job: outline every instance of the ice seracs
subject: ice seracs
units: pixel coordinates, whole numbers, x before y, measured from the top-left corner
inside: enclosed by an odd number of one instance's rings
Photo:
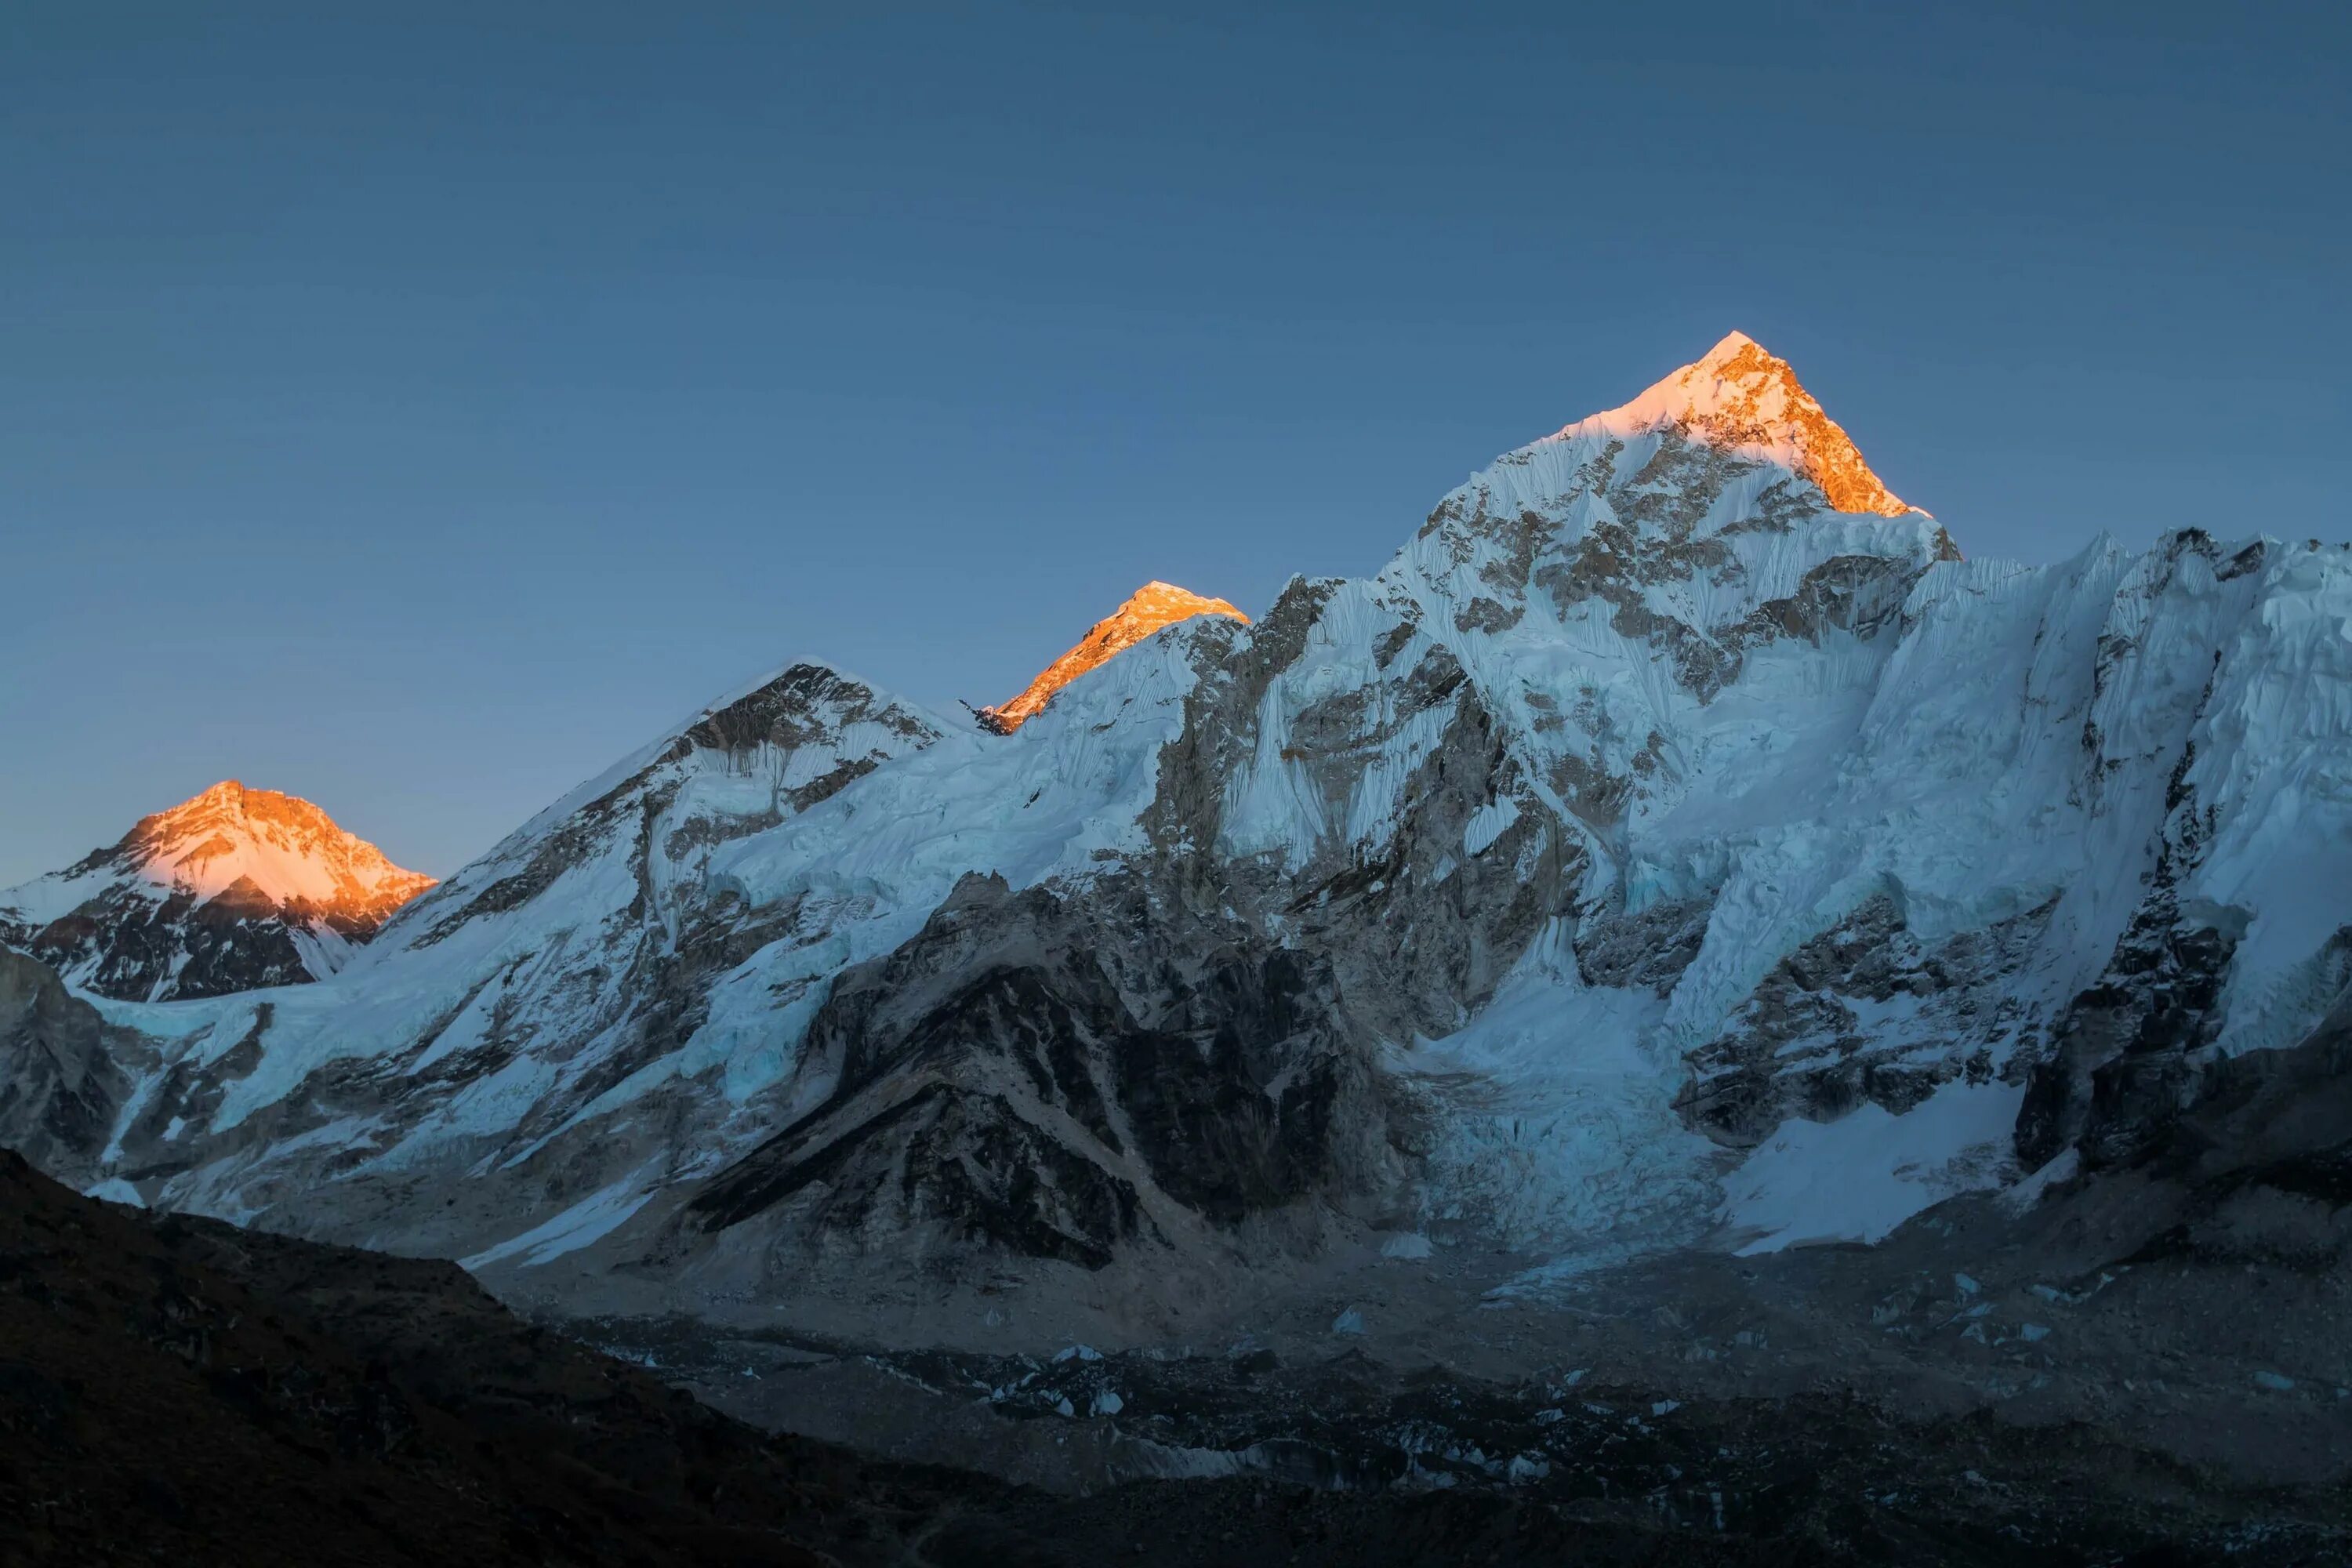
[[[396,910],[435,884],[433,878],[395,866],[375,846],[341,828],[321,808],[299,797],[225,779],[173,808],[143,817],[122,839],[68,868],[0,894],[0,939],[36,954],[76,985],[116,998],[142,1000],[202,996],[325,977],[340,966],[352,944],[367,941]]]
[[[1019,729],[1066,685],[1165,626],[1202,615],[1224,616],[1247,624],[1249,617],[1223,599],[1205,597],[1155,579],[1136,591],[1109,616],[1096,624],[1083,639],[1040,672],[1020,694],[1008,702],[976,710],[982,726],[1006,735]]]

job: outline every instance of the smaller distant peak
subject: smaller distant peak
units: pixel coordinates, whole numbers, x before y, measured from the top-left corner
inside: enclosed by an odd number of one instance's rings
[[[245,879],[275,900],[300,900],[322,909],[343,910],[381,903],[384,910],[434,885],[434,879],[396,866],[373,844],[341,827],[321,807],[298,795],[249,787],[234,778],[221,780],[171,807],[142,817],[121,839],[60,874],[69,879],[102,871],[193,892],[203,902]]]
[[[1916,510],[1891,492],[1868,466],[1851,439],[1800,382],[1791,366],[1740,331],[1727,333],[1702,358],[1664,377],[1627,405],[1567,426],[1562,437],[1601,434],[1622,437],[1672,426],[1698,440],[1780,464],[1811,481],[1838,511],[1895,517]]]
[[[1249,617],[1227,601],[1198,595],[1180,586],[1155,579],[1140,586],[1122,603],[1113,618],[1122,615],[1167,615],[1161,625],[1200,614],[1219,614],[1247,622]]]
[[[1062,688],[1168,626],[1204,615],[1221,616],[1248,624],[1250,617],[1227,601],[1198,595],[1175,584],[1155,579],[1136,589],[1109,616],[1097,623],[1078,643],[1040,672],[1024,691],[1007,703],[973,710],[982,727],[999,733],[1010,734],[1045,706]]]

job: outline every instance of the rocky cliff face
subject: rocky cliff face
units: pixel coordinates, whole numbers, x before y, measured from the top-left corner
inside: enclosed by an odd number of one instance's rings
[[[142,818],[121,840],[66,869],[0,893],[0,941],[34,954],[83,988],[119,999],[152,1001],[205,996],[320,979],[339,969],[352,946],[368,941],[394,910],[433,884],[433,879],[394,866],[375,847],[344,831],[310,801],[224,780],[174,808]]]
[[[0,1148],[13,1149],[58,1178],[82,1184],[95,1180],[115,1121],[143,1054],[136,1036],[107,1026],[92,1006],[72,994],[42,963],[0,948],[0,1059],[8,1069],[0,1081]]]
[[[2045,569],[1961,559],[1941,525],[1893,498],[1785,364],[1737,333],[1633,402],[1507,455],[1447,497],[1375,578],[1294,582],[1254,625],[1220,613],[1181,617],[1073,676],[1009,734],[940,721],[835,669],[798,665],[656,741],[409,907],[327,984],[106,1014],[156,1042],[113,1127],[104,1172],[154,1204],[465,1260],[503,1286],[576,1300],[626,1288],[694,1312],[793,1300],[868,1303],[971,1291],[974,1319],[1045,1279],[1110,1311],[1158,1310],[1195,1280],[1372,1233],[1507,1246],[1574,1260],[1712,1237],[1737,1247],[1877,1236],[1941,1196],[2122,1152],[2216,1059],[2301,1039],[2342,995],[2352,894],[2352,561],[2335,548],[2176,535],[2137,556],[2107,541]]]

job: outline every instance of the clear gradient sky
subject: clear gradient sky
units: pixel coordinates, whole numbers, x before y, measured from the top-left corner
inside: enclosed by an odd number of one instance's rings
[[[221,776],[306,795],[406,865],[445,875],[564,790],[727,687],[814,652],[932,706],[1003,699],[1134,586],[1156,576],[1259,610],[1289,574],[1373,572],[1444,491],[1498,452],[1623,399],[1738,327],[1788,358],[1897,493],[1937,513],[1969,552],[2054,560],[2105,528],[2134,545],[2171,526],[2343,539],[2352,343],[2352,26],[2342,5],[184,5],[27,0],[0,18],[0,886],[63,863]]]

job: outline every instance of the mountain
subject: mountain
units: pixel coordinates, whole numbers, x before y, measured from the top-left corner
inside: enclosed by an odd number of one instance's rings
[[[1913,510],[1885,489],[1848,437],[1798,381],[1791,367],[1737,331],[1721,341],[1703,359],[1654,384],[1633,402],[1564,428],[1557,439],[1635,437],[1666,427],[1743,458],[1764,461],[1801,477],[1836,511],[1900,517]]]
[[[1259,619],[1192,613],[1125,645],[1090,633],[1073,675],[1003,733],[942,720],[824,664],[798,663],[679,724],[410,904],[322,984],[158,1005],[99,999],[120,1084],[99,1083],[74,1159],[113,1194],[311,1237],[459,1259],[496,1289],[556,1310],[744,1315],[909,1342],[1188,1336],[1314,1293],[1339,1258],[1392,1258],[1388,1292],[1507,1256],[1517,1292],[1637,1258],[1881,1239],[1940,1199],[2001,1188],[2030,1194],[2134,1166],[2233,1058],[2297,1044],[2343,1003],[2352,953],[2352,557],[2339,547],[2179,531],[2136,553],[2105,538],[2049,567],[1963,559],[1942,524],[1897,500],[1783,363],[1738,333],[1632,402],[1507,454],[1447,496],[1376,577],[1293,581]]]
[[[1095,625],[1078,643],[1040,672],[1020,694],[1009,701],[976,711],[982,727],[1008,735],[1040,710],[1062,689],[1138,642],[1169,626],[1202,615],[1224,616],[1247,624],[1249,617],[1223,599],[1206,598],[1157,579],[1136,591],[1113,614]]]
[[[327,978],[402,905],[433,885],[434,879],[394,866],[374,846],[345,831],[310,801],[227,780],[166,811],[143,817],[122,839],[66,868],[0,893],[0,941],[33,953],[83,988],[114,998],[148,1001],[198,997]]]

